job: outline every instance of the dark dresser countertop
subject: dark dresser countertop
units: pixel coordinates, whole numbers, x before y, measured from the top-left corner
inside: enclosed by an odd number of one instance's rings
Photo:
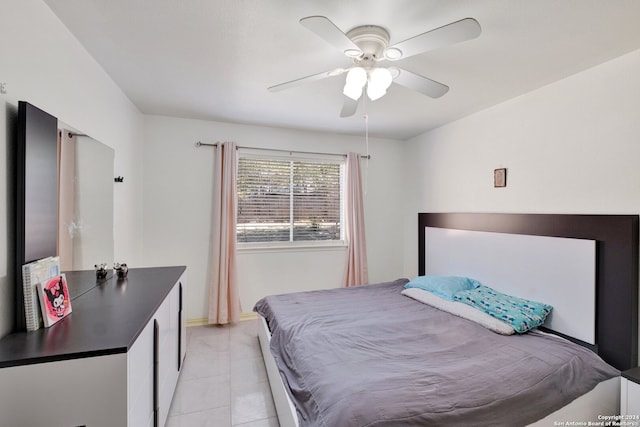
[[[29,332],[11,333],[0,340],[0,368],[121,353],[127,352],[145,327],[185,270],[185,266],[136,268],[129,269],[128,278],[121,280],[114,276],[97,283],[94,271],[65,272],[71,295],[72,313],[51,327]]]
[[[640,384],[640,367],[635,367],[628,370],[622,371],[621,376],[633,382]]]

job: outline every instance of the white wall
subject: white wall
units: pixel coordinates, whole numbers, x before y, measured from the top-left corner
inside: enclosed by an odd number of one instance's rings
[[[200,319],[207,316],[210,240],[210,228],[213,150],[206,147],[195,148],[195,142],[235,141],[240,146],[261,147],[334,153],[364,152],[364,137],[359,137],[215,122],[152,116],[146,116],[144,190],[144,261],[146,265],[188,265],[187,314],[188,319]],[[402,195],[399,189],[403,180],[402,143],[397,140],[370,140],[371,159],[368,171],[368,189],[365,202],[370,282],[397,279],[402,271],[402,231],[400,219]],[[345,260],[345,249],[325,250],[302,251],[260,251],[242,252],[238,257],[242,310],[249,313],[257,299],[269,294],[340,286]]]
[[[405,228],[405,275],[417,274],[417,240],[415,218],[418,211],[445,212],[508,212],[535,213],[636,214],[640,212],[640,66],[640,50],[619,58],[414,138],[406,143],[404,156],[405,168],[409,173],[405,198],[405,217],[411,224]],[[493,188],[493,170],[500,167],[507,167],[507,188]]]
[[[28,101],[70,125],[115,149],[115,174],[125,176],[125,182],[115,187],[114,231],[116,258],[135,264],[140,239],[138,233],[141,228],[141,183],[140,152],[142,133],[142,116],[129,100],[41,0],[22,0],[18,1],[3,1],[0,7],[0,83],[6,83],[6,94],[0,94],[0,129],[6,129],[0,136],[0,199],[3,207],[0,211],[0,337],[8,332],[13,324],[13,227],[13,164],[11,147],[15,136],[14,129],[17,116],[18,100]]]

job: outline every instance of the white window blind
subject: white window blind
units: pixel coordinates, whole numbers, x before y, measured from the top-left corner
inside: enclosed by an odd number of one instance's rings
[[[332,241],[342,239],[342,196],[344,161],[260,158],[253,156],[246,157],[240,156],[238,161],[237,182],[237,241],[243,243]]]

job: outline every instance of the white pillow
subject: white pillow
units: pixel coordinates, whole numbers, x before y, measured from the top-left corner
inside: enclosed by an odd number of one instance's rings
[[[514,328],[507,324],[479,310],[461,302],[446,300],[428,291],[417,288],[409,288],[403,290],[401,293],[422,303],[429,305],[457,316],[475,322],[482,326],[499,334],[506,335],[510,335],[515,333]]]

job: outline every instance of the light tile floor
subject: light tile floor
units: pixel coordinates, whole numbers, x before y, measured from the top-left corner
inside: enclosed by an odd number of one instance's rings
[[[166,427],[279,427],[257,335],[258,322],[254,319],[227,326],[204,326],[187,328],[187,353],[170,410]]]

